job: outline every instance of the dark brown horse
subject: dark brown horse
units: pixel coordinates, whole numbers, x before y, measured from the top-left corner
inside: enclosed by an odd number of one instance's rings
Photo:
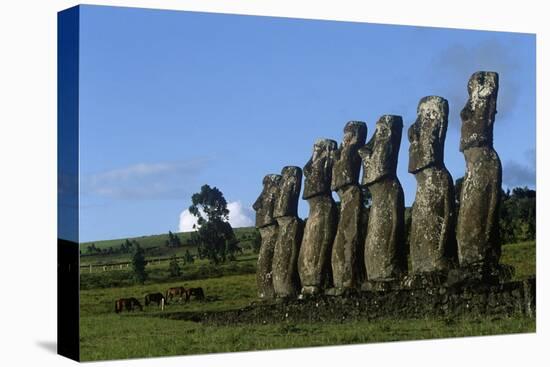
[[[187,291],[187,297],[186,295],[187,300],[190,300],[192,296],[193,297],[197,300],[203,301],[205,298],[204,292],[202,288],[200,287],[196,287],[198,288],[189,288]]]
[[[165,296],[164,296],[159,292],[155,293],[151,293],[146,295],[144,301],[144,302],[147,307],[149,304],[155,302],[159,307],[161,304],[162,300],[164,300],[164,303],[167,304]]]
[[[174,297],[179,296],[180,299],[183,299],[184,295],[185,297],[186,302],[188,298],[187,295],[187,290],[183,287],[172,287],[167,290],[166,293],[165,299],[166,301],[170,300]]]
[[[122,312],[125,308],[126,311],[133,311],[135,307],[136,308],[143,312],[143,308],[137,299],[133,297],[129,298],[122,298],[115,301],[115,312],[118,313]]]

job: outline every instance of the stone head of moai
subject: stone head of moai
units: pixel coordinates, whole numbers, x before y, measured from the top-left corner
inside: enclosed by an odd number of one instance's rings
[[[448,117],[449,109],[447,100],[441,97],[435,96],[429,96],[421,99],[417,109],[417,119],[410,127],[408,131],[408,138],[410,143],[409,150],[409,161],[408,172],[413,173],[431,166],[443,166],[444,149],[444,145],[448,123]]]
[[[253,208],[256,212],[256,228],[260,228],[277,223],[276,222],[274,216],[274,209],[279,190],[279,186],[282,176],[275,174],[267,174],[263,180],[263,190],[253,205]]]
[[[467,102],[461,113],[462,122],[460,146],[461,153],[468,148],[486,146],[493,147],[493,126],[495,119],[497,98],[499,83],[499,78],[497,72],[489,72],[481,71],[473,74],[468,83],[468,89],[469,97]]]
[[[331,182],[334,154],[337,148],[337,144],[336,141],[329,139],[321,139],[315,142],[312,156],[305,166],[303,172],[305,177],[303,199],[308,199],[315,196],[325,194],[330,194],[331,190]]]
[[[363,177],[362,184],[367,185],[371,184],[387,176],[394,176],[396,172],[399,151],[401,140],[403,125],[402,117],[394,115],[383,115],[376,124],[376,130],[369,142],[359,149],[359,154],[362,159],[363,165]]]
[[[276,218],[287,216],[297,217],[298,216],[297,212],[299,197],[301,189],[302,174],[302,170],[300,167],[292,166],[287,166],[282,169],[281,178],[279,185],[279,192],[275,203],[275,207],[273,215]]]
[[[358,153],[359,150],[365,143],[367,132],[367,126],[364,122],[358,121],[349,121],[344,128],[344,136],[341,145],[335,153],[332,175],[331,189],[335,191],[343,187],[350,185],[357,184],[358,182],[361,165],[361,159]]]

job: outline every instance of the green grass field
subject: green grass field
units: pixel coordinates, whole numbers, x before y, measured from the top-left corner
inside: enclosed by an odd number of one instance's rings
[[[143,285],[132,285],[127,279],[131,274],[124,271],[101,272],[96,275],[82,273],[81,278],[88,288],[81,290],[81,360],[96,360],[256,350],[405,340],[488,335],[535,331],[535,319],[519,316],[507,318],[461,319],[444,319],[384,320],[332,323],[281,323],[262,325],[212,326],[193,322],[156,317],[161,311],[155,306],[149,306],[142,312],[114,314],[114,299],[133,295],[142,301],[145,293],[158,291],[163,292],[170,286],[202,287],[209,300],[205,302],[171,303],[164,312],[225,310],[243,307],[256,300],[255,271],[255,255],[247,254],[213,274],[205,261],[185,266],[182,280],[169,278],[163,266],[148,268],[153,276]],[[515,279],[522,279],[535,274],[535,242],[504,245],[502,262],[516,267]],[[117,275],[127,283],[115,287],[108,287]],[[91,281],[89,276],[97,276],[100,280]]]

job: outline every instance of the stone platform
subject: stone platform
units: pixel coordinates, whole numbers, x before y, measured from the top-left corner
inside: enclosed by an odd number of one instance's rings
[[[284,300],[268,303],[255,303],[241,309],[216,312],[189,312],[165,313],[160,316],[172,319],[181,319],[218,325],[232,325],[240,323],[268,324],[285,321],[294,322],[335,322],[383,318],[400,318],[404,319],[434,317],[498,317],[516,315],[524,315],[528,317],[535,317],[536,307],[536,278],[531,278],[526,280],[492,284],[474,282],[465,284],[437,286],[425,288],[382,291],[363,291],[342,296],[317,296],[299,300]]]

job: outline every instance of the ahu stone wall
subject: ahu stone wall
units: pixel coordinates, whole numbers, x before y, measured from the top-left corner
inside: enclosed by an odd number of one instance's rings
[[[369,304],[369,315],[374,312],[424,314],[442,314],[468,306],[486,312],[495,311],[494,301],[518,308],[534,297],[534,286],[526,294],[523,285],[507,282],[513,269],[499,264],[501,244],[498,237],[498,216],[502,178],[502,166],[493,145],[493,134],[499,85],[497,72],[481,72],[473,73],[467,85],[468,99],[461,113],[462,124],[459,150],[465,156],[466,170],[460,195],[460,207],[456,209],[453,179],[444,164],[444,154],[449,112],[448,101],[441,96],[428,96],[419,100],[417,116],[408,129],[408,172],[416,177],[417,187],[411,214],[410,230],[406,246],[404,192],[396,173],[403,129],[403,117],[396,115],[382,115],[374,125],[372,135],[367,143],[367,123],[353,120],[344,125],[341,145],[327,137],[314,142],[312,155],[302,170],[297,166],[285,166],[279,174],[269,174],[263,178],[263,189],[255,204],[256,224],[262,239],[257,272],[258,295],[262,299],[284,299],[290,308],[296,302],[307,308],[309,304],[292,300],[322,299],[330,305],[341,301],[326,301],[331,298],[358,300],[358,304]],[[309,205],[308,218],[304,221],[297,216],[303,176],[304,180],[302,197]]]

